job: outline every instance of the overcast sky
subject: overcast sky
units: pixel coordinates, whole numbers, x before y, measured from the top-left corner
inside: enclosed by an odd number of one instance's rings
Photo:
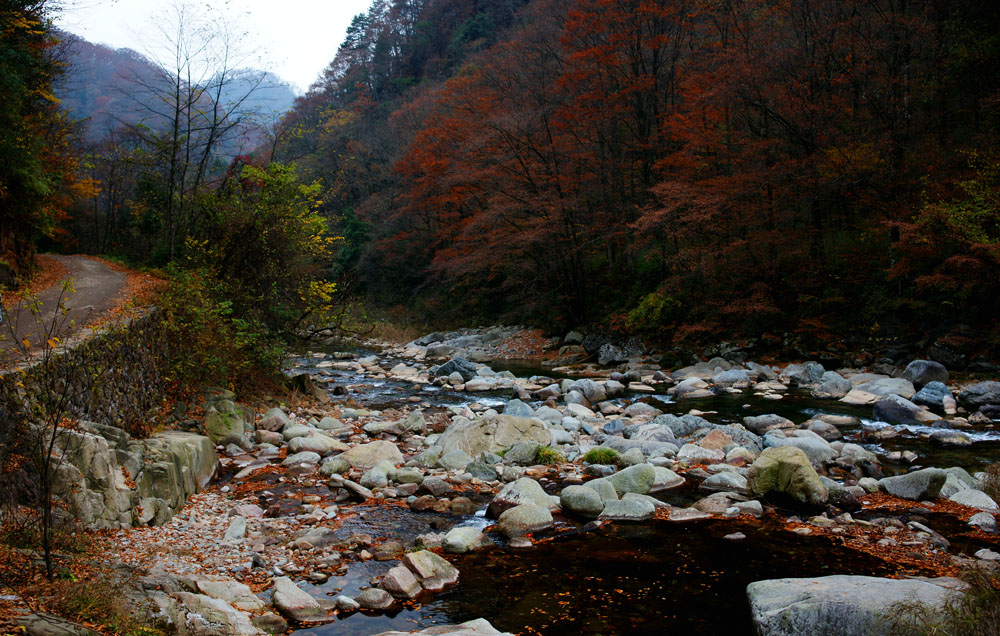
[[[215,0],[202,3],[225,12],[229,23],[238,23],[249,35],[248,39],[261,49],[263,61],[260,68],[273,72],[294,85],[299,92],[306,89],[333,58],[339,45],[343,40],[352,17],[367,10],[373,0],[249,0],[227,1]],[[156,33],[156,18],[162,16],[173,0],[65,0],[56,22],[59,27],[93,42],[109,45],[114,48],[131,48],[148,55],[151,51],[143,44]]]

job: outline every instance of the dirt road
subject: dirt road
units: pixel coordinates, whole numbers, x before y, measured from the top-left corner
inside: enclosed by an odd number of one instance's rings
[[[102,317],[115,307],[117,298],[124,288],[126,281],[125,275],[111,269],[101,262],[79,255],[65,256],[57,255],[51,257],[62,263],[68,269],[68,278],[38,294],[38,310],[33,312],[24,302],[4,312],[4,320],[0,327],[0,364],[16,359],[21,354],[15,344],[28,340],[32,350],[38,351],[39,344],[55,336],[64,341],[70,339],[86,325]]]

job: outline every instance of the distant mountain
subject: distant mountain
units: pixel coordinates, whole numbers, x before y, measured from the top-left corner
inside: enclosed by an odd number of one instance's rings
[[[152,95],[145,87],[154,87],[158,90],[167,90],[169,80],[154,63],[140,53],[128,48],[114,49],[104,45],[92,43],[75,35],[64,33],[62,54],[67,70],[55,88],[63,107],[74,120],[87,120],[87,138],[100,139],[123,123],[135,124],[141,121],[155,127],[157,116],[152,112],[155,105],[143,103],[143,95]],[[225,110],[256,115],[265,123],[279,118],[291,108],[296,96],[291,86],[272,73],[253,69],[244,69],[231,73],[232,79],[225,85],[220,101]]]

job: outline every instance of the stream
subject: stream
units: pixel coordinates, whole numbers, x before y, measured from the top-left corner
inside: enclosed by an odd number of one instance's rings
[[[829,536],[799,536],[784,530],[772,515],[755,521],[713,519],[683,523],[655,520],[642,523],[581,524],[562,520],[530,548],[513,548],[497,534],[498,548],[482,553],[446,556],[461,573],[458,585],[433,596],[419,598],[387,613],[354,612],[293,633],[313,636],[368,635],[390,630],[410,631],[438,624],[450,624],[483,617],[499,630],[523,634],[673,634],[753,634],[745,587],[760,579],[848,574],[884,576],[900,572],[900,568],[870,555],[841,547],[837,539]],[[334,402],[348,400],[375,411],[416,405],[431,414],[452,407],[495,408],[499,411],[511,397],[511,390],[471,393],[395,379],[374,379],[354,370],[317,366],[328,359],[305,354],[290,360],[289,373],[308,373],[349,389],[348,396],[332,396]],[[748,392],[674,402],[659,388],[655,394],[628,393],[615,401],[623,406],[640,399],[667,413],[682,415],[695,408],[714,423],[738,423],[747,416],[775,413],[799,423],[819,414],[850,415],[871,427],[889,426],[872,421],[872,409],[812,398],[807,392],[790,391],[780,400],[766,400]],[[920,456],[915,465],[882,461],[886,476],[918,466],[960,466],[972,472],[1000,459],[1000,430],[975,431],[971,449],[947,449],[927,443],[928,427],[898,427],[899,437],[862,446],[881,455],[894,450],[912,450]],[[474,516],[412,511],[404,506],[373,507],[363,518],[353,518],[338,531],[385,535],[390,527],[393,537],[409,548],[419,534],[445,531],[459,524],[486,528],[485,502],[476,502],[480,509]],[[372,560],[352,564],[346,573],[319,584],[301,583],[316,598],[356,594],[397,562]],[[564,377],[528,361],[490,362],[491,369],[520,376]],[[662,493],[659,498],[674,505],[688,505],[706,493],[686,487]],[[943,531],[953,519],[928,515],[927,524]],[[351,349],[356,356],[379,355],[371,350]],[[846,440],[862,427],[842,428]],[[382,359],[379,366],[387,369],[398,361]],[[960,542],[955,542],[951,552],[965,551]],[[732,540],[732,533],[742,533],[746,538]]]

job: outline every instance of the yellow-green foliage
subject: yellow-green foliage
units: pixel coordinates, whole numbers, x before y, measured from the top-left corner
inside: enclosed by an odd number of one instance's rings
[[[626,323],[629,330],[635,334],[659,335],[665,326],[674,320],[674,316],[681,307],[681,303],[672,297],[658,291],[649,294],[644,297],[637,307],[629,312]]]
[[[620,454],[612,448],[594,448],[588,451],[583,457],[584,462],[592,464],[613,465],[617,464],[620,458]]]

